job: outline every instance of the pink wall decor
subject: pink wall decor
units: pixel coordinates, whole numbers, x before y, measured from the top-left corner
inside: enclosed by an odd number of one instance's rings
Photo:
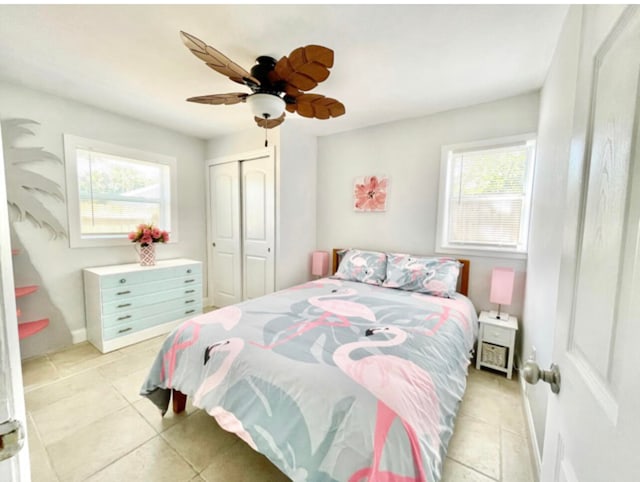
[[[386,176],[364,176],[356,179],[354,183],[354,210],[361,212],[382,212],[386,210],[388,179]]]
[[[327,275],[329,271],[329,253],[325,251],[316,251],[312,253],[312,265],[311,269],[312,275],[316,276],[323,277]]]

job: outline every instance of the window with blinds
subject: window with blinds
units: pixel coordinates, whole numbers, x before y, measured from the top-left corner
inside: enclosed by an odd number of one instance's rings
[[[526,253],[535,141],[531,136],[519,137],[443,148],[443,156],[438,234],[438,250],[480,250],[519,253]]]
[[[163,230],[172,231],[175,198],[174,193],[175,159],[72,136],[65,136],[65,154],[67,169],[68,196],[70,227],[70,241],[72,246],[99,246],[129,243],[127,236],[140,223],[152,223]]]

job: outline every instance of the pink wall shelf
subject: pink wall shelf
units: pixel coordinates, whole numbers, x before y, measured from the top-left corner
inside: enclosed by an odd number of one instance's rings
[[[49,323],[49,319],[45,318],[40,320],[35,321],[23,322],[18,324],[19,335],[19,339],[22,339],[31,336],[47,327]]]
[[[18,298],[31,294],[38,290],[38,286],[36,285],[29,285],[31,286],[16,287],[15,290],[15,297]]]

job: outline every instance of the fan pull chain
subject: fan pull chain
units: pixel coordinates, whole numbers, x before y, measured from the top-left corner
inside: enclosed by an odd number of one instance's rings
[[[265,139],[265,148],[268,147],[268,135],[267,137],[268,131],[268,120],[270,116],[268,116],[270,115],[265,113],[264,116]]]

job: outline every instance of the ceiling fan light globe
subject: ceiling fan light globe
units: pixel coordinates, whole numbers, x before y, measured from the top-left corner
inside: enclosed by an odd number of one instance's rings
[[[285,103],[283,99],[273,94],[258,93],[249,96],[247,100],[252,110],[254,116],[266,119],[275,119],[279,117],[284,113]]]

